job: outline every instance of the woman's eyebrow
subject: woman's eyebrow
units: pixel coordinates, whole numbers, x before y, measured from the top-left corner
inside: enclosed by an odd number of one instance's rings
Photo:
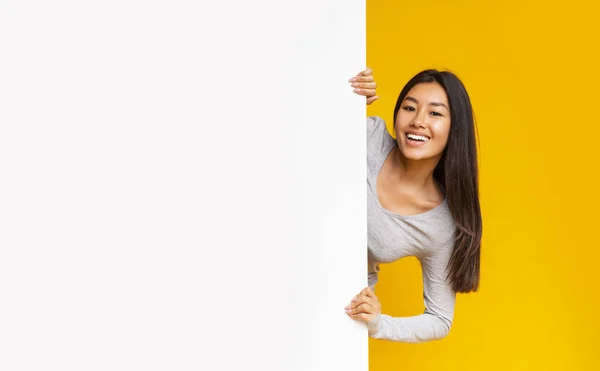
[[[447,106],[443,103],[439,102],[432,102],[428,104],[434,106],[439,106],[444,107],[448,110],[449,110]],[[417,99],[413,97],[409,96],[407,96],[406,95],[405,100],[411,101],[418,104],[419,103]]]
[[[440,102],[431,102],[430,105],[436,106],[440,106],[444,107],[449,110],[447,106],[444,104]]]

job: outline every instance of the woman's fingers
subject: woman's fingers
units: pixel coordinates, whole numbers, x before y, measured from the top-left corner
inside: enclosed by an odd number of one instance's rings
[[[374,319],[378,315],[381,310],[381,307],[379,301],[370,287],[366,287],[357,295],[345,309],[348,316],[353,319],[368,323]]]
[[[372,75],[366,76],[358,75],[349,79],[349,82],[353,83],[356,82],[372,82],[374,81],[374,77]]]
[[[355,76],[350,79],[351,83],[353,81],[372,81],[373,78],[372,73],[372,68],[371,70],[368,66],[366,69],[360,72]],[[367,79],[368,80],[363,80],[363,79]]]
[[[376,82],[355,82],[351,83],[351,86],[355,88],[372,89],[376,89],[377,85]]]
[[[365,302],[361,303],[348,310],[347,311],[348,314],[354,314],[363,313],[372,314],[374,313],[374,309],[369,303]]]
[[[358,74],[360,75],[367,76],[367,75],[371,75],[372,73],[372,69],[369,67],[366,67],[366,69]]]
[[[375,294],[374,290],[369,287],[366,287],[363,291],[367,297],[368,297],[374,300],[374,301],[378,301],[378,299],[376,295]]]
[[[373,96],[371,97],[367,97],[367,101],[366,104],[369,105],[371,104],[376,100],[380,98],[379,96]]]
[[[371,315],[363,313],[360,313],[356,314],[349,314],[349,315],[352,319],[359,320],[366,323],[370,322],[372,319]]]
[[[375,296],[373,290],[368,286],[362,290],[361,293],[363,295],[367,297],[372,298]]]
[[[369,302],[372,302],[374,298],[376,302],[378,300],[377,299],[374,293],[371,289],[370,287],[366,287],[357,295],[352,299],[350,304],[347,307],[347,308],[358,305],[365,302],[371,303]]]
[[[372,69],[368,67],[366,69],[348,80],[353,88],[353,92],[366,97],[366,104],[369,105],[380,98],[376,94],[377,85],[372,74]]]
[[[364,292],[362,292],[358,295],[357,295],[345,309],[348,311],[354,311],[355,314],[361,310],[359,309],[371,308],[375,308],[377,303],[372,297],[366,296]]]
[[[351,318],[357,320],[367,323],[371,321],[378,315],[378,312],[370,303],[364,302],[358,305],[357,305],[352,309],[346,310],[347,315]],[[372,300],[369,298],[365,298],[365,300]]]
[[[374,89],[362,89],[356,88],[352,90],[354,93],[368,97],[371,97],[375,95],[376,94],[376,90]]]

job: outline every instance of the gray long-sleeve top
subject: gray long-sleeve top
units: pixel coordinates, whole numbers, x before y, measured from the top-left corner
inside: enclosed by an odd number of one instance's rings
[[[416,215],[400,215],[383,208],[377,195],[376,180],[382,166],[389,153],[397,144],[396,140],[390,135],[383,120],[378,117],[368,117],[367,122],[367,147],[368,169],[367,177],[368,195],[367,205],[368,211],[368,279],[370,288],[374,288],[378,278],[379,264],[392,262],[407,256],[416,256],[421,264],[423,281],[425,310],[423,314],[410,317],[392,317],[381,313],[375,320],[367,324],[369,335],[374,338],[413,343],[440,339],[447,335],[452,323],[456,296],[446,278],[446,269],[453,247],[456,227],[448,206],[446,199],[437,207],[424,213]]]

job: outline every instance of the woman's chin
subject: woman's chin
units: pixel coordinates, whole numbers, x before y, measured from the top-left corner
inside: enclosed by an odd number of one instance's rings
[[[439,155],[429,152],[431,151],[424,151],[420,148],[414,149],[416,148],[402,148],[401,151],[402,155],[408,160],[415,161],[419,161],[431,159],[436,157]]]

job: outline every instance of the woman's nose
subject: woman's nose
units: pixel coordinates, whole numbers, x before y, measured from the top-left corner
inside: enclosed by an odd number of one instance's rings
[[[425,113],[417,113],[417,114],[412,122],[414,126],[423,127],[426,117]]]

